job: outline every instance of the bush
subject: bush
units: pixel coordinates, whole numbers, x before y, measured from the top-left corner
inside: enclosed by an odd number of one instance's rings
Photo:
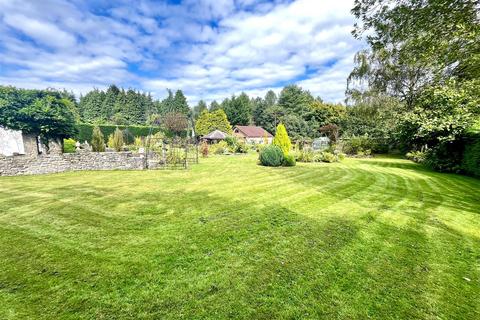
[[[475,176],[480,177],[480,134],[475,138],[471,142],[467,142],[463,156],[462,163],[462,168],[466,174]]]
[[[425,152],[425,159],[423,163],[428,167],[436,171],[443,172],[453,172],[458,173],[462,171],[462,165],[461,167],[463,151],[464,145],[459,141],[455,141],[451,142],[442,143],[430,149]]]
[[[239,153],[247,153],[249,149],[247,144],[241,141],[239,141],[236,147],[236,151],[234,152]]]
[[[248,152],[248,148],[246,144],[242,141],[240,141],[235,137],[230,136],[225,139],[225,141],[228,146],[228,151],[232,153],[246,153]]]
[[[419,163],[423,163],[425,159],[425,153],[421,151],[411,151],[406,154],[406,158],[415,162]]]
[[[76,150],[76,142],[74,139],[68,138],[70,139],[64,139],[63,148],[63,152],[66,153],[74,153]]]
[[[323,154],[320,152],[316,153],[314,153],[313,158],[313,162],[322,162],[323,160]]]
[[[366,155],[364,154],[371,155],[372,151],[378,153],[385,152],[385,146],[382,146],[372,139],[366,136],[353,136],[353,137],[343,140],[343,150],[346,154],[355,155]]]
[[[277,167],[282,165],[284,161],[284,155],[281,148],[275,145],[270,145],[261,151],[259,156],[260,164],[264,166],[268,166]]]
[[[157,127],[141,126],[134,126],[98,125],[104,137],[108,137],[115,132],[116,128],[118,128],[124,132],[124,138],[126,144],[130,144],[134,143],[135,137],[147,137],[150,133],[153,134],[157,133],[161,130]],[[82,142],[87,141],[91,141],[93,137],[93,130],[94,126],[90,124],[77,124],[76,127],[78,130],[78,132],[73,138],[78,141]]]
[[[254,147],[257,153],[259,153],[265,149],[268,145],[266,144],[256,144]]]
[[[124,144],[123,136],[123,132],[119,129],[117,128],[114,133],[109,136],[108,141],[108,147],[113,149],[118,152],[119,150],[120,152]]]
[[[166,157],[167,164],[183,164],[185,161],[185,154],[182,149],[181,151],[174,149],[176,148],[172,148],[168,150]]]
[[[302,149],[304,150],[296,150],[294,153],[294,154],[296,161],[301,162],[313,162],[314,160],[314,154],[312,150],[306,149]]]
[[[347,156],[343,153],[338,153],[338,159],[339,161],[343,161],[345,158]]]
[[[91,144],[92,148],[92,151],[97,152],[104,152],[105,150],[104,136],[99,127],[97,126],[96,125],[93,129]]]
[[[203,141],[200,147],[200,151],[202,155],[203,158],[204,156],[204,158],[208,157],[209,149],[208,143],[205,141]]]
[[[337,162],[338,160],[336,156],[336,155],[333,154],[328,152],[323,152],[322,155],[322,161],[325,162],[330,163]]]
[[[290,154],[284,156],[284,160],[283,165],[289,167],[295,166],[296,165],[296,161],[294,156]]]
[[[228,150],[228,145],[225,141],[221,141],[217,143],[212,145],[211,145],[210,149],[212,154],[220,155],[226,153]]]

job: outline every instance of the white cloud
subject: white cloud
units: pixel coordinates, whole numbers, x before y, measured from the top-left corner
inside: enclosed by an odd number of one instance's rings
[[[21,31],[32,38],[40,44],[45,44],[54,47],[64,47],[66,48],[74,46],[76,43],[75,37],[68,33],[61,30],[53,24],[34,19],[32,19],[20,14],[13,14],[5,17],[4,22],[8,25],[16,29]]]
[[[164,97],[166,88],[183,89],[192,105],[200,99],[217,100],[244,91],[253,95],[263,95],[269,88],[279,91],[284,84],[296,82],[325,100],[342,101],[347,76],[352,67],[354,53],[362,46],[350,36],[354,18],[349,14],[354,1],[300,0],[295,1],[213,0],[185,0],[182,5],[144,0],[133,6],[119,4],[99,10],[102,14],[93,13],[85,2],[67,2],[63,0],[26,1],[4,0],[0,2],[0,83],[31,87],[55,86],[85,93],[91,87],[104,87],[112,83],[150,91],[157,97]]]

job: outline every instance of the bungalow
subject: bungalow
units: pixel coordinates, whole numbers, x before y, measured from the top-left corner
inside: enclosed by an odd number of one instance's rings
[[[235,126],[233,130],[233,134],[240,140],[242,140],[246,143],[251,144],[261,144],[265,143],[265,138],[269,144],[273,142],[273,137],[270,133],[261,127],[255,126]]]

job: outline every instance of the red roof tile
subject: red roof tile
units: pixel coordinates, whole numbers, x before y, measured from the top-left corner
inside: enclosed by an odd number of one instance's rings
[[[246,136],[249,137],[264,137],[266,132],[267,137],[273,137],[269,132],[265,130],[261,127],[255,126],[236,126],[235,128]]]

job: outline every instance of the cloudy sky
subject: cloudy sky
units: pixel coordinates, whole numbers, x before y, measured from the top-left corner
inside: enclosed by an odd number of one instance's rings
[[[362,45],[351,36],[353,21],[350,11],[353,0],[299,0],[295,1],[231,0],[136,1],[78,0],[0,0],[0,84],[8,84],[26,88],[65,88],[78,94],[87,92],[94,87],[103,88],[111,84],[147,91],[161,99],[166,93],[166,88],[183,90],[192,105],[200,99],[209,101],[244,92],[253,95],[263,95],[269,88],[278,91],[286,84],[296,83],[327,101],[343,101],[347,75],[353,66],[353,55]]]

